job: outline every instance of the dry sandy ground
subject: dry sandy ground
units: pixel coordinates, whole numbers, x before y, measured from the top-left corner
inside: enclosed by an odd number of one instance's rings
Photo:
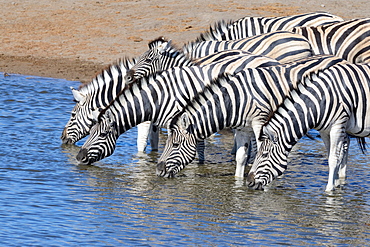
[[[329,1],[303,1],[299,0],[273,1],[264,0],[260,1],[226,0],[213,1],[209,0],[188,0],[184,1],[166,0],[40,0],[0,0],[0,72],[12,73],[60,78],[71,80],[88,81],[106,66],[125,56],[131,57],[139,55],[147,49],[147,43],[160,36],[164,36],[180,46],[185,43],[193,40],[213,23],[221,19],[232,20],[247,16],[280,16],[317,11],[326,11],[346,19],[370,17],[370,5],[366,0],[352,1],[345,0]]]

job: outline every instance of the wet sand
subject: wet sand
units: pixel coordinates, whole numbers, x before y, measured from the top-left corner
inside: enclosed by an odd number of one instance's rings
[[[125,1],[115,0],[79,0],[75,1],[69,0],[10,1],[0,0],[1,5],[0,12],[0,38],[1,42],[0,51],[0,72],[60,78],[85,82],[90,80],[106,66],[125,56],[129,57],[138,56],[147,49],[147,43],[161,35],[171,40],[180,47],[185,43],[193,40],[203,31],[218,20],[234,20],[247,16],[283,16],[316,11],[326,11],[346,19],[370,17],[370,5],[364,1],[346,1],[342,0],[326,2],[318,1],[294,1],[288,0],[281,3],[274,1],[260,1],[256,3],[239,0],[203,1],[146,0],[142,1],[138,0]]]

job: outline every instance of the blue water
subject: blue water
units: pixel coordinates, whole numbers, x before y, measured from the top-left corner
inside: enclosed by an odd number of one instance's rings
[[[370,241],[370,169],[369,154],[362,154],[354,140],[351,145],[346,184],[333,193],[324,193],[327,177],[327,164],[324,147],[320,140],[303,139],[292,153],[288,170],[265,191],[253,191],[247,188],[243,180],[235,180],[233,158],[230,154],[232,139],[231,133],[226,130],[207,141],[205,165],[190,164],[176,179],[157,178],[155,174],[155,166],[159,153],[149,151],[140,155],[136,153],[136,129],[132,129],[120,137],[116,151],[112,156],[91,166],[79,166],[74,158],[83,142],[78,142],[76,146],[63,146],[59,138],[74,105],[69,86],[78,87],[78,83],[57,79],[12,75],[5,77],[0,73],[0,91],[1,95],[0,124],[1,147],[0,152],[0,246],[184,246],[249,246],[253,245],[266,246],[280,245],[305,246],[366,246]],[[165,136],[161,135],[161,148],[164,144]]]

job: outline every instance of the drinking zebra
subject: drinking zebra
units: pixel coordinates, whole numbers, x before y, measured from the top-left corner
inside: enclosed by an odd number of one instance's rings
[[[255,138],[271,112],[281,104],[285,96],[304,78],[312,73],[316,73],[335,64],[348,62],[337,57],[329,56],[317,56],[295,63],[264,68],[250,68],[233,75],[229,75],[214,82],[195,98],[181,111],[173,118],[169,125],[169,133],[165,148],[159,160],[157,168],[157,175],[165,177],[173,177],[189,163],[194,159],[196,147],[195,142],[206,138],[212,134],[227,127],[244,127],[247,134],[247,138]],[[244,167],[237,167],[239,173],[244,174]]]
[[[313,55],[310,43],[302,35],[284,31],[277,31],[271,33],[263,34],[238,40],[220,41],[201,41],[191,42],[185,45],[179,50],[169,41],[162,37],[154,40],[148,44],[149,50],[139,56],[137,62],[126,75],[125,79],[128,84],[140,78],[159,71],[165,70],[172,67],[183,66],[189,66],[201,63],[204,64],[204,60],[200,58],[222,51],[233,49],[246,51],[255,54],[262,55],[276,59],[281,63],[285,63],[295,61]]]
[[[307,13],[281,17],[246,17],[233,21],[220,21],[213,26],[210,27],[209,30],[201,34],[195,41],[221,40],[235,40],[280,30],[289,30],[298,26],[317,26],[340,22],[344,20],[337,16],[324,12],[314,12],[312,13]]]
[[[114,151],[117,138],[124,132],[142,122],[147,121],[151,121],[157,126],[164,126],[175,112],[185,106],[189,100],[202,91],[204,87],[212,82],[220,73],[219,69],[222,62],[229,66],[221,68],[224,71],[232,73],[237,69],[251,66],[255,67],[276,64],[271,58],[249,54],[251,55],[236,56],[230,60],[223,61],[201,66],[177,67],[157,73],[148,77],[144,77],[137,81],[126,86],[111,104],[100,112],[99,117],[99,122],[91,129],[89,137],[83,145],[77,158],[81,163],[90,164],[111,155]]]
[[[261,189],[286,170],[288,162],[288,155],[294,145],[311,129],[319,130],[329,154],[328,160],[329,166],[329,176],[326,191],[334,190],[339,183],[339,179],[345,178],[346,172],[346,163],[349,145],[348,135],[358,137],[361,149],[365,147],[364,137],[370,137],[370,64],[338,64],[322,71],[308,76],[287,96],[282,105],[278,107],[261,129],[259,136],[261,145],[254,163],[248,175],[249,186],[257,189]]]
[[[315,54],[329,54],[338,56],[352,63],[370,63],[370,18],[364,18],[362,19],[356,19],[330,24],[313,27],[296,27],[291,30],[293,32],[301,35],[307,38],[310,43]]]

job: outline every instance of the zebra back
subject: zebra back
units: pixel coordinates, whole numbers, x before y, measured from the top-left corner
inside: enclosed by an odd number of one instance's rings
[[[184,53],[188,55],[189,58],[196,59],[211,54],[218,51],[230,49],[235,49],[247,51],[255,54],[262,55],[276,59],[281,63],[286,63],[290,62],[313,55],[310,43],[300,35],[294,35],[290,32],[284,31],[277,31],[269,33],[263,34],[247,38],[237,40],[219,41],[214,41],[194,42],[186,44],[183,48]]]
[[[345,167],[339,167],[343,158],[348,152],[349,141],[347,134],[360,138],[363,143],[365,136],[370,136],[370,105],[366,103],[370,97],[370,64],[338,64],[318,73],[308,76],[296,89],[291,91],[284,101],[271,116],[261,130],[260,135],[261,145],[254,163],[248,177],[250,187],[259,188],[266,186],[275,178],[283,173],[287,167],[289,153],[297,142],[312,128],[319,130],[322,135],[323,140],[328,140],[329,158],[329,176],[326,191],[334,190],[336,184],[335,179],[345,175]]]
[[[240,39],[278,30],[289,30],[297,26],[314,26],[325,25],[331,23],[337,23],[343,21],[343,18],[324,12],[314,12],[312,13],[307,13],[289,16],[279,17],[245,17],[234,21],[220,21],[199,36],[196,40],[196,42],[213,40],[233,40]]]
[[[300,35],[284,31],[272,32],[274,33],[265,34],[239,40],[223,41],[215,41],[193,42],[186,45],[180,51],[168,41],[162,38],[152,41],[149,46],[149,50],[139,57],[137,62],[128,73],[126,80],[128,84],[144,76],[173,67],[180,66],[188,66],[196,64],[194,60],[222,51],[232,49],[245,51],[273,58],[277,60],[281,63],[291,62],[303,58],[307,57],[312,55],[311,47],[308,41]],[[208,57],[202,60],[202,64],[206,64]]]
[[[76,103],[71,113],[71,116],[64,129],[61,136],[63,143],[71,144],[76,142],[84,137],[88,134],[93,123],[93,118],[92,113],[93,109],[102,108],[106,107],[124,87],[123,80],[126,73],[133,65],[135,63],[135,59],[123,58],[116,63],[110,66],[97,75],[90,83],[84,84],[77,90],[72,88],[72,92],[75,99]]]
[[[308,39],[312,46],[312,48],[315,54],[326,54],[335,55],[354,63],[370,63],[370,18],[365,18],[363,19],[356,19],[345,21],[338,23],[330,24],[314,27],[296,27],[292,29],[292,32],[302,35]]]

